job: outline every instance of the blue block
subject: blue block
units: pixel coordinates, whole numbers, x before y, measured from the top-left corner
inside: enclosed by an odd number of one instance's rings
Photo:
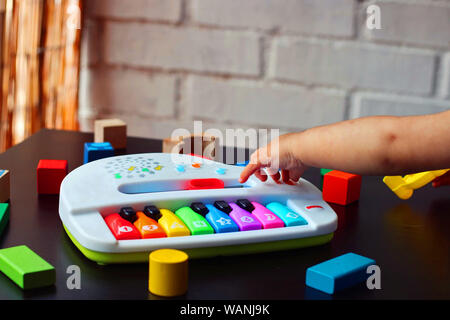
[[[329,260],[311,267],[307,269],[306,276],[306,285],[313,288],[332,295],[335,292],[366,281],[369,275],[366,272],[368,266],[376,264],[374,260],[352,253],[348,253]]]
[[[103,142],[101,143],[85,143],[84,146],[84,163],[87,163],[96,160],[104,158],[113,156],[115,155],[113,146],[108,142]]]

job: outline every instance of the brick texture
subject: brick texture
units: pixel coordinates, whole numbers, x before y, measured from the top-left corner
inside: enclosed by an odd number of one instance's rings
[[[354,32],[353,15],[355,4],[355,0],[324,0],[318,1],[300,0],[267,1],[255,0],[193,0],[193,17],[194,21],[204,24],[230,27],[272,29],[280,29],[284,31],[295,32],[318,35],[327,35],[344,37],[348,37],[352,36]]]
[[[82,130],[91,130],[95,118],[117,117],[127,121],[130,135],[165,138],[176,128],[192,129],[193,120],[202,120],[206,128],[279,128],[281,132],[297,130],[357,117],[382,114],[409,115],[439,112],[450,108],[450,2],[445,0],[145,0],[90,0],[84,2],[79,104],[79,116]],[[369,30],[366,26],[366,9],[369,4],[380,5],[382,30]]]
[[[147,67],[152,67],[168,69],[182,69],[196,71],[238,74],[250,76],[255,76],[259,74],[259,38],[252,34],[242,34],[234,32],[207,30],[198,30],[177,28],[166,26],[159,26],[134,23],[125,24],[119,23],[107,23],[105,30],[105,48],[104,55],[107,63]],[[141,41],[144,34],[146,41]]]
[[[100,34],[100,27],[98,22],[94,20],[86,19],[84,23],[84,30],[80,47],[80,61],[81,67],[85,67],[89,65],[94,65],[98,63],[100,59],[100,47],[98,41]]]
[[[357,93],[352,98],[352,104],[350,114],[350,118],[357,118],[362,116],[383,115],[393,115],[397,116],[406,115],[418,115],[439,112],[450,109],[450,101],[435,99],[408,97],[401,97],[390,95],[363,93]]]
[[[90,15],[97,16],[119,18],[134,18],[161,21],[177,22],[180,18],[181,14],[181,0],[129,0],[131,1],[123,0],[89,0],[85,2],[87,11]]]
[[[106,114],[130,114],[147,117],[174,117],[175,99],[175,77],[171,75],[161,75],[153,76],[147,72],[131,70],[111,69],[106,69],[99,72],[94,72],[88,69],[84,69],[81,73],[81,78],[86,83],[79,89],[83,92],[81,94],[90,97],[85,101],[79,101],[85,105],[80,111],[88,116],[93,116],[88,110],[93,109]]]
[[[393,42],[406,43],[428,46],[445,47],[450,47],[450,3],[444,5],[430,2],[421,4],[407,3],[393,3],[377,1],[373,3],[380,7],[381,17],[381,29],[377,29],[371,30],[363,28],[366,38],[373,40],[381,40]]]
[[[440,96],[447,99],[450,99],[450,52],[443,57],[441,67],[441,81],[440,92]]]
[[[435,56],[431,52],[369,45],[346,42],[312,41],[300,41],[292,42],[287,39],[283,39],[276,43],[274,62],[272,73],[273,78],[296,81],[309,84],[334,85],[345,88],[365,88],[427,95],[431,93],[432,89],[433,74],[435,65]]]
[[[253,125],[264,125],[276,127],[305,128],[314,125],[344,120],[345,95],[338,93],[311,91],[301,88],[262,86],[245,83],[231,83],[224,81],[213,80],[201,77],[191,77],[188,86],[188,93],[190,104],[193,108],[192,114],[196,118],[211,119],[218,121],[238,122]]]

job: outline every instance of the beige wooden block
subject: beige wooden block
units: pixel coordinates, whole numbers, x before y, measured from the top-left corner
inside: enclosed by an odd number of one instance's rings
[[[112,146],[116,149],[121,149],[126,148],[127,138],[127,126],[125,122],[119,119],[103,119],[101,120],[96,120],[94,127],[94,142],[110,142]]]
[[[209,158],[214,159],[216,155],[216,149],[218,141],[215,136],[203,134],[199,135],[179,136],[173,139],[167,138],[163,140],[163,153],[172,153],[189,154],[191,153],[205,156]]]
[[[163,139],[163,153],[181,153],[183,142],[182,140],[173,139],[169,138],[165,138],[167,139]]]
[[[7,202],[10,198],[10,174],[9,170],[4,170],[0,169],[0,203],[2,203]]]

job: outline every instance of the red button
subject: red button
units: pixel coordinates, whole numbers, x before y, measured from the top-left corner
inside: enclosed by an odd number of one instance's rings
[[[188,190],[211,189],[220,189],[224,188],[224,183],[222,180],[214,178],[208,178],[206,179],[193,179],[188,181],[185,189]]]
[[[306,206],[307,211],[308,210],[315,209],[323,209],[323,207],[319,205],[308,205],[310,206]]]
[[[114,213],[105,217],[105,221],[114,236],[118,240],[123,240],[140,239],[141,237],[140,233],[132,223],[122,218],[118,213]]]

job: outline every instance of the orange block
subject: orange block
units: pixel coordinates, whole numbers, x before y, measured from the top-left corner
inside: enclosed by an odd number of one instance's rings
[[[139,211],[136,213],[138,218],[134,223],[134,226],[138,229],[144,239],[149,238],[159,238],[166,237],[166,234],[156,221],[146,216],[143,212]]]
[[[324,175],[323,188],[323,199],[328,202],[337,204],[342,205],[346,205],[359,200],[362,177],[359,175],[333,170]]]

